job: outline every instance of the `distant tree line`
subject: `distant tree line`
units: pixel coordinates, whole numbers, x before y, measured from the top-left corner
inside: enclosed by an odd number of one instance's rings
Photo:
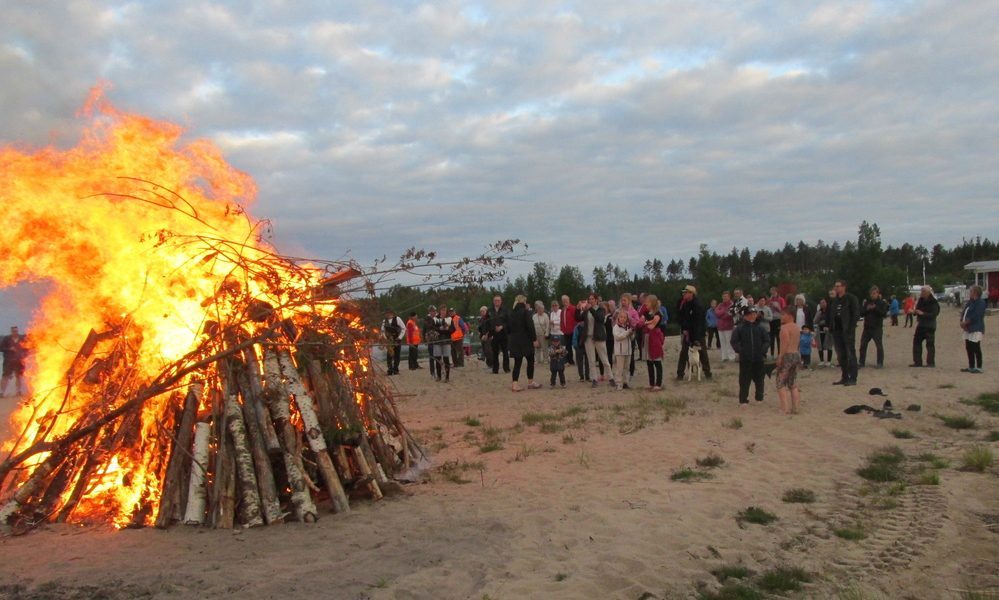
[[[879,226],[865,221],[860,224],[856,240],[829,243],[819,240],[814,246],[800,240],[796,245],[787,242],[780,250],[736,248],[722,255],[702,244],[698,253],[685,261],[674,259],[665,264],[659,257],[646,260],[640,274],[611,263],[593,268],[588,280],[579,267],[572,265],[557,266],[546,262],[536,262],[529,273],[493,286],[470,286],[441,289],[424,289],[395,285],[379,296],[378,303],[382,309],[391,308],[404,315],[413,309],[422,315],[428,305],[442,303],[459,310],[461,314],[475,316],[480,306],[489,306],[494,295],[501,295],[508,307],[518,293],[524,293],[531,302],[542,299],[546,304],[566,293],[575,302],[592,290],[604,298],[616,298],[625,292],[656,294],[668,306],[672,306],[684,286],[691,283],[697,287],[702,299],[719,298],[722,291],[740,288],[757,297],[776,285],[783,293],[805,293],[811,302],[826,294],[835,279],[844,278],[854,293],[862,297],[872,285],[878,285],[884,294],[905,295],[908,285],[922,285],[924,264],[928,283],[939,291],[946,284],[970,281],[969,273],[962,269],[965,264],[978,260],[999,259],[999,243],[980,237],[965,240],[951,249],[938,244],[930,248],[908,244],[883,248]]]

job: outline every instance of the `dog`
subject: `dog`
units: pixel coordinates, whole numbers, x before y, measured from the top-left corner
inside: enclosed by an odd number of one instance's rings
[[[700,349],[699,345],[692,345],[688,347],[688,363],[685,377],[686,381],[690,381],[696,377],[697,382],[702,380],[702,366],[700,360]]]

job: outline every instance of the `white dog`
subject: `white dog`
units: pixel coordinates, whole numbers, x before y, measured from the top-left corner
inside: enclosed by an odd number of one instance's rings
[[[688,347],[688,362],[685,379],[690,382],[695,376],[697,381],[701,381],[702,377],[702,366],[700,360],[700,349],[699,345],[692,345]]]

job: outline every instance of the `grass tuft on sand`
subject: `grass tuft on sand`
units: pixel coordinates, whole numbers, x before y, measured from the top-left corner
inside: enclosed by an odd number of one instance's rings
[[[740,523],[748,523],[762,525],[766,526],[778,520],[777,516],[761,508],[755,506],[751,506],[736,514],[736,521]]]
[[[958,430],[966,430],[976,428],[976,419],[962,415],[936,415],[943,423],[946,427]]]
[[[782,497],[782,501],[786,503],[814,503],[816,500],[816,494],[811,490],[803,488],[793,488],[786,491],[785,492]]]
[[[811,581],[811,576],[801,568],[784,566],[773,569],[762,574],[756,582],[757,585],[762,591],[773,594],[780,594],[801,590],[801,583],[806,583]]]
[[[683,467],[671,473],[670,480],[684,482],[690,482],[713,478],[712,474],[702,471],[695,470],[688,467]]]
[[[708,455],[703,458],[696,459],[697,466],[704,468],[715,468],[719,467],[725,463],[725,460],[719,455],[713,452],[709,452]]]
[[[910,430],[896,429],[891,430],[892,435],[898,439],[912,439],[916,437]]]
[[[967,449],[962,456],[962,470],[983,473],[994,464],[994,453],[990,447],[983,445],[976,445]]]
[[[867,532],[864,526],[859,522],[852,526],[847,526],[835,528],[832,529],[833,534],[843,539],[851,541],[857,541],[865,539],[867,536]]]
[[[995,414],[999,414],[999,392],[993,392],[989,393],[983,393],[973,399],[965,399],[961,400],[961,403],[972,406],[977,406],[990,413]]]
[[[920,453],[916,458],[917,461],[930,463],[930,466],[936,469],[943,469],[949,467],[950,465],[949,461],[929,452]]]
[[[735,430],[741,429],[743,426],[743,422],[741,418],[737,417],[733,417],[732,419],[723,423],[723,427]]]
[[[889,482],[902,480],[903,474],[903,465],[906,459],[901,449],[895,446],[889,446],[869,455],[865,466],[857,470],[857,474],[866,480],[877,482]]]

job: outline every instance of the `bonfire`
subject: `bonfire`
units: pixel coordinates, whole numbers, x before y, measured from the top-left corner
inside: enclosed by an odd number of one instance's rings
[[[3,441],[0,465],[0,527],[17,533],[46,522],[166,527],[176,523],[225,528],[314,520],[324,511],[347,512],[358,498],[380,499],[393,485],[393,477],[421,462],[425,455],[399,419],[392,391],[372,367],[370,351],[376,333],[363,325],[359,303],[350,299],[349,289],[371,287],[356,264],[345,262],[307,262],[279,256],[262,235],[266,225],[246,213],[256,189],[250,177],[228,165],[217,148],[206,141],[183,142],[180,127],[114,109],[96,92],[85,109],[92,122],[77,148],[30,151],[0,148],[0,197],[7,221],[0,231],[0,287],[27,281],[46,281],[47,293],[32,319],[29,376],[32,393],[13,413],[13,438]],[[425,253],[410,251],[409,258],[426,259]]]

